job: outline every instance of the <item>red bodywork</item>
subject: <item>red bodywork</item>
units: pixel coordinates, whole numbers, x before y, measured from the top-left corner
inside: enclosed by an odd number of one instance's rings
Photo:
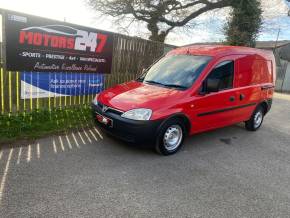
[[[175,49],[166,55],[174,55],[182,54],[193,55],[202,55],[211,56],[212,59],[190,89],[184,90],[171,89],[147,84],[141,82],[133,81],[118,85],[103,92],[98,96],[98,101],[108,106],[125,112],[131,109],[138,108],[147,108],[152,109],[153,113],[150,120],[154,120],[165,119],[176,114],[182,114],[187,118],[191,125],[189,132],[191,134],[225,126],[248,120],[253,112],[257,105],[272,98],[274,89],[275,74],[275,60],[272,52],[244,47],[220,46],[193,46]],[[232,89],[206,94],[200,94],[200,89],[204,80],[214,67],[221,62],[228,60],[234,60],[234,80]],[[229,101],[231,97],[235,101]]]

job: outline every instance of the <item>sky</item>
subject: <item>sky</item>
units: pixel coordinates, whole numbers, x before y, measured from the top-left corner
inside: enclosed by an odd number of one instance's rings
[[[129,30],[125,32],[116,26],[112,20],[107,18],[99,18],[99,16],[86,5],[84,0],[51,0],[47,1],[39,0],[0,0],[0,8],[8,9],[25,13],[67,22],[87,26],[109,31],[118,32],[124,34],[135,35],[143,37],[148,35],[145,28],[139,25],[132,26]],[[194,24],[194,29],[188,30],[181,28],[176,29],[171,33],[168,36],[166,43],[177,45],[183,45],[198,42],[221,41],[225,38],[224,37],[222,30],[223,25],[227,19],[228,9],[224,9],[198,17]],[[259,40],[276,40],[278,31],[280,28],[280,33],[279,40],[290,40],[290,17],[287,16],[288,7],[284,0],[262,0],[264,21],[262,31],[259,36]]]

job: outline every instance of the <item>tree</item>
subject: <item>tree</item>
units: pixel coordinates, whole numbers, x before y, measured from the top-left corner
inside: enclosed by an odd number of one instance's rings
[[[230,14],[230,18],[225,26],[226,44],[244,46],[255,47],[255,43],[259,33],[262,23],[262,13],[261,4],[259,0],[241,0],[239,1],[233,1],[232,10]]]
[[[103,15],[108,15],[122,21],[126,18],[130,18],[131,22],[130,23],[138,21],[145,22],[150,33],[149,39],[156,41],[164,42],[167,35],[176,27],[182,27],[186,25],[191,21],[200,15],[209,11],[230,6],[233,0],[87,0],[89,5],[95,10],[99,12]]]

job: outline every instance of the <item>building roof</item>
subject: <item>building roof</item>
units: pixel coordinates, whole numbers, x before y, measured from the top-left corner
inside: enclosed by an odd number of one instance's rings
[[[290,44],[290,40],[284,40],[282,41],[257,41],[256,44],[256,48],[263,49],[274,49],[275,47],[279,48],[280,47],[286,46],[286,45]],[[202,43],[195,43],[187,45],[184,46],[188,47],[186,46],[197,45],[220,45],[223,43],[219,42],[206,42]]]
[[[270,49],[274,49],[275,47],[280,48],[278,47],[282,47],[286,45],[290,44],[290,40],[286,40],[282,41],[257,41],[256,43],[256,47],[259,48]]]

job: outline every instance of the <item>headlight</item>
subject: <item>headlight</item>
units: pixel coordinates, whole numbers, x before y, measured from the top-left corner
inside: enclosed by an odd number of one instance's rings
[[[98,95],[98,93],[93,100],[92,103],[97,106],[98,104],[98,99],[97,101]]]
[[[128,119],[137,120],[149,120],[152,114],[152,110],[150,109],[141,108],[139,109],[133,109],[126,112],[121,115],[123,117]]]

